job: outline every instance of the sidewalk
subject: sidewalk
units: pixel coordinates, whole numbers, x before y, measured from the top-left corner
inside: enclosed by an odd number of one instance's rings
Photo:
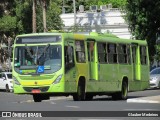
[[[156,96],[143,97],[137,98],[127,99],[127,103],[159,103],[160,105],[160,95]]]

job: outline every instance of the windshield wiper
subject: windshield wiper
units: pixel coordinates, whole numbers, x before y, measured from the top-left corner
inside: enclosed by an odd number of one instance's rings
[[[33,55],[32,55],[28,46],[27,45],[26,43],[25,46],[25,47],[30,57],[33,59]]]
[[[35,55],[32,55],[28,46],[27,45],[26,43],[25,47],[27,51],[28,55],[29,53],[30,59],[31,57],[35,65],[37,65],[37,61],[41,60],[40,59],[46,52],[50,46],[50,44],[49,44],[46,46],[45,47],[43,50],[43,51],[38,57],[38,45],[37,47]]]
[[[44,55],[50,46],[50,44],[48,44],[43,50],[43,51],[39,57],[38,60]]]

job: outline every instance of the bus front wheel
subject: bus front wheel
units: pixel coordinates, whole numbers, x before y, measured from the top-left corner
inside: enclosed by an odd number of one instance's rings
[[[41,95],[37,94],[33,94],[33,98],[34,102],[41,102],[42,100]]]
[[[77,93],[73,95],[73,100],[76,101],[81,101],[85,100],[85,88],[84,84],[79,84],[77,89]]]

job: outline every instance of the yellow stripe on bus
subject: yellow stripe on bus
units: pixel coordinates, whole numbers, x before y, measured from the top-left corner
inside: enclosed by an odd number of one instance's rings
[[[74,34],[74,39],[80,40],[84,40],[85,38],[85,36],[80,34]]]
[[[30,81],[21,81],[21,85],[26,86],[31,86],[34,85],[32,86],[36,85],[38,86],[39,85],[49,85],[53,83],[53,81],[51,80],[34,80]]]

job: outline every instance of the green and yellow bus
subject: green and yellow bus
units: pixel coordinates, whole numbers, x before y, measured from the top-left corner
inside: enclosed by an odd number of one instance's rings
[[[95,95],[107,95],[112,96],[113,99],[126,100],[128,91],[136,91],[143,90],[149,87],[149,62],[147,42],[144,40],[137,40],[121,39],[113,36],[109,36],[101,34],[95,33],[91,33],[90,35],[86,35],[71,33],[60,33],[51,32],[47,33],[38,33],[19,35],[16,38],[14,42],[13,53],[13,67],[12,71],[14,83],[14,94],[32,94],[35,102],[40,102],[43,100],[48,99],[52,96],[62,95],[63,96],[67,96],[72,95],[75,101],[87,100],[91,100]]]

